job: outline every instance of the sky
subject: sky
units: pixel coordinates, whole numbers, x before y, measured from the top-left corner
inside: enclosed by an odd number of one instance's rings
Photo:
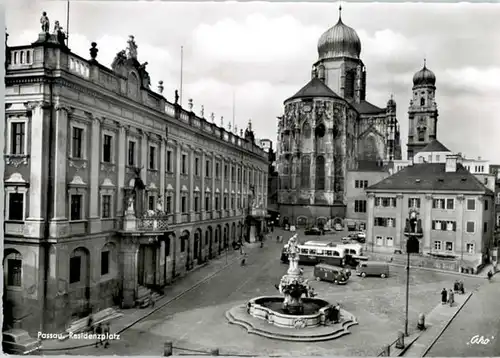
[[[276,117],[283,114],[283,101],[294,94],[310,80],[312,64],[317,60],[317,42],[322,33],[338,21],[338,2],[291,3],[277,2],[223,2],[79,1],[70,2],[69,48],[82,57],[89,58],[90,42],[97,41],[99,51],[97,61],[109,67],[117,52],[126,48],[127,37],[134,34],[138,49],[139,62],[148,62],[147,68],[152,80],[152,89],[156,91],[158,81],[164,81],[164,96],[173,103],[175,89],[179,89],[181,73],[181,46],[183,46],[183,106],[192,97],[196,113],[203,104],[207,119],[213,111],[218,125],[223,115],[225,125],[234,118],[238,128],[245,128],[250,118],[257,137],[276,140]],[[500,163],[500,17],[500,4],[358,3],[342,2],[342,18],[344,23],[356,30],[362,42],[361,57],[367,68],[367,100],[383,108],[392,93],[397,103],[397,116],[401,126],[403,152],[406,159],[407,113],[411,92],[413,74],[422,68],[424,59],[437,78],[436,102],[439,110],[438,139],[451,150],[472,157],[480,156],[494,163]],[[66,29],[66,1],[6,0],[6,22],[10,46],[29,44],[38,38],[40,13],[46,10],[52,26],[56,19]]]

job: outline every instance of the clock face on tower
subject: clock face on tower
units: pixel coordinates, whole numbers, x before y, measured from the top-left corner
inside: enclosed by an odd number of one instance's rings
[[[312,108],[310,104],[307,104],[303,106],[303,111],[307,113],[311,112]]]

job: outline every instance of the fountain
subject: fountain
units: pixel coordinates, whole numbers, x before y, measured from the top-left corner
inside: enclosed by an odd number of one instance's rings
[[[244,305],[237,306],[226,312],[226,317],[231,324],[236,324],[246,328],[248,332],[269,338],[290,341],[320,341],[334,339],[349,333],[348,328],[353,325],[357,324],[356,318],[347,311],[340,309],[341,323],[335,323],[331,320],[333,305],[325,300],[313,297],[316,295],[298,265],[299,258],[297,244],[297,234],[288,240],[287,253],[289,260],[289,268],[276,287],[282,296],[264,296],[251,299]]]

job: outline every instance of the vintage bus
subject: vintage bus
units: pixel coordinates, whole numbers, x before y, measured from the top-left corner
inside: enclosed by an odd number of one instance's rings
[[[340,244],[342,245],[338,245],[338,247],[343,247],[346,251],[345,250],[347,258],[348,256],[347,262],[349,265],[356,266],[358,265],[360,261],[367,261],[368,257],[363,255],[363,245],[359,244]]]
[[[302,244],[297,245],[299,256],[299,263],[306,264],[314,264],[323,263],[331,265],[341,266],[341,267],[345,266],[348,260],[348,249],[330,242],[321,242],[309,241]],[[285,263],[288,262],[287,249],[287,245],[285,245],[281,254],[281,261]]]

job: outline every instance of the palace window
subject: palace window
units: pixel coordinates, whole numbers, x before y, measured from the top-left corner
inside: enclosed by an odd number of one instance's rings
[[[82,220],[83,218],[83,195],[79,194],[72,194],[70,198],[70,219],[71,221],[75,221]]]
[[[355,180],[355,188],[367,188],[368,186],[368,180]]]
[[[220,198],[218,194],[216,194],[215,199],[215,210],[220,210]]]
[[[438,251],[440,251],[442,248],[442,242],[440,241],[434,241],[434,249]]]
[[[130,140],[128,142],[128,166],[136,167],[137,163],[136,145],[136,141]]]
[[[432,220],[432,230],[439,231],[456,231],[456,222],[454,221]]]
[[[467,210],[472,211],[474,211],[476,208],[476,203],[475,199],[467,199]]]
[[[453,251],[453,242],[446,242],[445,245],[445,250],[447,251],[451,251],[449,252]]]
[[[433,199],[433,204],[432,208],[435,209],[445,209],[445,199]]]
[[[11,130],[11,147],[10,154],[15,155],[22,155],[26,154],[26,122],[10,122]]]
[[[167,150],[166,155],[166,170],[168,173],[172,173],[173,171],[173,153],[171,150]]]
[[[24,203],[25,199],[25,192],[8,192],[8,203],[7,220],[14,221],[24,221],[25,211],[25,207]]]
[[[199,211],[199,198],[196,194],[194,197],[194,211],[197,212]]]
[[[106,163],[112,163],[112,149],[113,137],[110,135],[104,134],[103,137],[103,146],[102,157],[102,161]]]
[[[166,198],[166,206],[165,210],[167,214],[171,213],[172,211],[172,195],[167,195]]]
[[[181,211],[182,213],[186,213],[187,211],[187,198],[184,194],[181,198]]]
[[[383,244],[383,240],[382,236],[376,236],[376,245],[382,246]]]
[[[395,227],[396,223],[396,221],[394,218],[376,217],[374,219],[374,226],[383,227]]]
[[[152,170],[156,170],[157,168],[157,147],[155,146],[149,146],[149,167],[148,169]]]
[[[104,251],[102,252],[101,253],[101,276],[103,276],[109,273],[110,263],[110,259],[109,261],[110,256],[110,252],[108,251]]]
[[[224,166],[224,180],[227,180],[229,175],[228,165],[226,163]]]
[[[408,207],[411,208],[420,208],[421,206],[421,202],[420,198],[409,198],[408,201]]]
[[[376,198],[375,199],[375,206],[380,207],[396,207],[396,198],[386,197],[378,197]]]
[[[366,213],[366,200],[355,200],[354,211],[354,212],[359,213]]]
[[[72,140],[71,157],[77,159],[83,159],[83,155],[84,133],[84,129],[79,127],[73,126],[72,129]]]
[[[20,287],[21,287],[22,283],[22,262],[21,257],[19,254],[15,254],[16,258],[14,259],[10,259],[10,257],[7,261],[7,273],[8,271],[7,280],[7,286]]]
[[[446,202],[446,209],[449,210],[454,210],[454,199],[447,199]]]
[[[210,206],[211,199],[210,194],[206,194],[205,197],[205,211],[207,211],[211,210],[211,204]]]
[[[240,182],[241,182],[241,168],[238,168],[237,171],[237,181]]]
[[[224,195],[223,200],[223,210],[227,210],[227,204],[228,200],[227,199],[227,195]]]
[[[386,237],[386,246],[391,247],[393,247],[394,243],[394,241],[393,237]]]
[[[475,244],[473,243],[467,243],[466,246],[466,252],[470,254],[476,253],[475,252]]]
[[[80,282],[81,276],[81,256],[72,256],[74,257],[70,257],[70,263],[69,267],[70,275],[69,282],[70,284]]]
[[[231,167],[231,181],[234,182],[236,181],[236,171],[234,167]]]
[[[105,219],[110,218],[111,218],[111,210],[112,196],[110,195],[102,195],[101,198],[101,218]]]
[[[149,195],[148,198],[148,210],[154,211],[155,209],[155,196],[153,195]]]
[[[475,222],[471,221],[467,221],[466,226],[466,232],[469,233],[474,233],[475,231]]]
[[[200,161],[198,157],[195,158],[195,163],[194,167],[195,171],[195,176],[199,176],[200,174]]]
[[[211,177],[210,172],[211,174],[211,164],[210,160],[206,160],[205,165],[205,177],[207,177],[207,178]]]
[[[186,154],[182,154],[181,161],[181,174],[188,174],[187,169],[187,156]]]
[[[220,164],[218,163],[216,163],[215,170],[215,176],[216,178],[220,178]]]

